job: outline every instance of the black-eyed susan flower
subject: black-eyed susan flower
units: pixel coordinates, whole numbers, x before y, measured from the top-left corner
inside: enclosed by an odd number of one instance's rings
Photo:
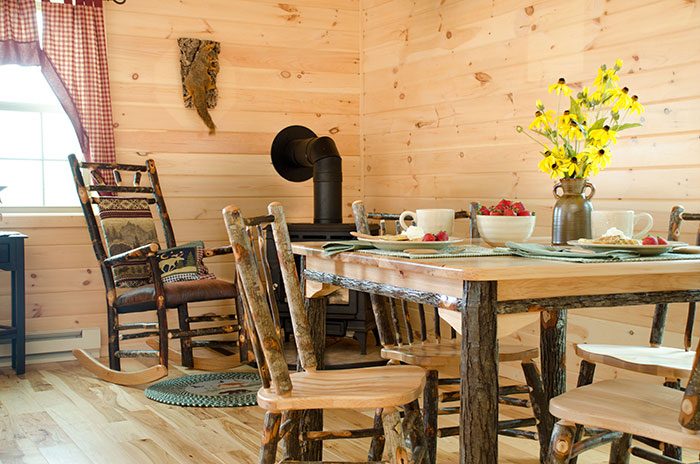
[[[638,96],[634,94],[631,98],[632,101],[629,108],[631,113],[635,113],[639,115],[641,115],[645,110],[644,106],[638,101]]]
[[[603,147],[612,141],[613,144],[617,143],[616,136],[616,131],[612,130],[607,124],[603,128],[591,130],[588,134],[588,136],[592,144],[596,147]]]
[[[559,78],[557,83],[550,85],[548,89],[549,93],[555,92],[558,95],[562,94],[565,96],[569,96],[572,92],[571,88],[567,86],[564,78]]]
[[[552,110],[547,110],[543,111],[537,110],[535,113],[535,117],[529,126],[529,129],[534,130],[548,129],[550,125],[554,122],[554,118],[555,112]]]
[[[612,108],[612,111],[618,112],[629,109],[632,103],[632,98],[629,94],[629,89],[626,87],[613,90],[613,97],[616,98],[616,101]]]

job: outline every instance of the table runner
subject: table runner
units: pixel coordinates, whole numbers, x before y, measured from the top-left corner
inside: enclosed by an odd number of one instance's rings
[[[364,249],[356,250],[362,253],[369,254],[407,258],[410,259],[427,259],[450,258],[476,257],[485,256],[506,256],[515,254],[507,248],[490,248],[473,245],[466,246],[453,246],[444,248],[438,253],[432,253],[428,254],[422,253],[409,253],[402,251],[394,251],[375,249]]]

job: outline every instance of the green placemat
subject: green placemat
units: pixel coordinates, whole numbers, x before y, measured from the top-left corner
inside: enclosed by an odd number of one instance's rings
[[[257,392],[261,386],[260,376],[256,373],[228,372],[216,373],[198,374],[169,379],[150,385],[145,391],[145,396],[155,401],[172,405],[198,407],[236,407],[257,405]]]
[[[508,242],[507,245],[510,251],[515,255],[528,258],[583,263],[620,262],[666,261],[681,260],[696,260],[700,259],[699,255],[675,253],[671,252],[653,256],[641,256],[636,252],[624,250],[615,250],[593,253],[573,250],[569,247],[559,247],[530,243],[518,243]]]
[[[493,256],[504,256],[515,254],[507,248],[490,248],[473,245],[466,246],[452,246],[442,249],[440,253],[432,254],[416,254],[399,251],[380,250],[375,248],[369,249],[361,249],[356,251],[363,253],[386,256],[399,257],[413,259],[459,258],[468,257]]]

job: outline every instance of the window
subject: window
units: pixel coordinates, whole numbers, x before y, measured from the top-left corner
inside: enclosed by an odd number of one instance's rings
[[[47,207],[55,211],[68,207],[76,208],[79,204],[67,159],[67,154],[74,153],[82,158],[81,150],[72,124],[43,76],[39,67],[25,67],[14,65],[0,66],[0,186],[6,187],[0,194],[3,211],[47,211]]]

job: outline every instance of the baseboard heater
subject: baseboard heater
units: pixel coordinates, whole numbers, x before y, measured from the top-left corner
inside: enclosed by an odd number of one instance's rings
[[[71,329],[49,331],[31,332],[26,334],[26,360],[28,364],[71,360],[75,359],[72,354],[73,349],[84,349],[94,356],[99,356],[101,344],[100,333],[100,328]],[[2,343],[0,347],[0,366],[9,366],[11,362],[11,343]]]

